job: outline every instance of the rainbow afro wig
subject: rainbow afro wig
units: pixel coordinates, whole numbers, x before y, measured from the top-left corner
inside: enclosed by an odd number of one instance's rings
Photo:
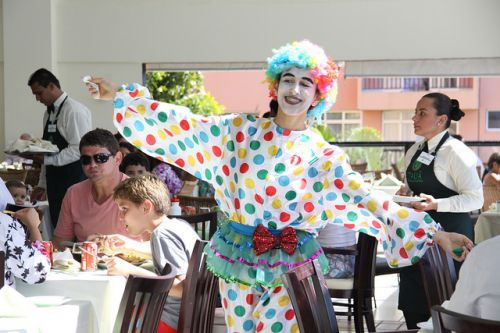
[[[330,109],[335,102],[337,93],[337,81],[339,74],[339,68],[335,62],[327,57],[323,49],[307,40],[293,42],[273,51],[274,55],[267,60],[268,66],[266,73],[266,80],[269,84],[269,94],[271,98],[277,99],[277,89],[281,73],[286,70],[293,67],[297,67],[301,69],[309,69],[314,79],[321,98],[319,103],[308,111],[307,118],[310,119],[316,118],[320,123],[322,114]]]

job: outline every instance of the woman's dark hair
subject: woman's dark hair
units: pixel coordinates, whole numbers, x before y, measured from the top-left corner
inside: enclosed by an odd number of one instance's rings
[[[88,132],[81,138],[79,146],[79,151],[82,152],[82,147],[93,146],[100,146],[106,148],[114,156],[119,150],[119,145],[113,134],[109,131],[105,129],[98,128]]]
[[[423,96],[423,98],[429,98],[433,99],[433,106],[437,111],[437,115],[446,115],[447,119],[446,128],[450,128],[449,127],[451,123],[451,120],[458,121],[466,114],[460,109],[458,100],[454,99],[450,99],[447,95],[440,93],[436,92],[434,93],[430,93]]]
[[[119,146],[120,148],[124,148],[128,150],[132,153],[133,153],[138,151],[138,148],[131,144],[132,143],[126,142],[119,142]],[[115,137],[116,139],[116,136]]]
[[[493,166],[493,162],[494,164],[495,162],[500,165],[500,153],[496,152],[495,152],[489,157],[487,165],[489,170],[492,170]]]
[[[278,104],[277,100],[273,99],[272,99],[269,104],[269,111],[265,112],[262,116],[264,118],[272,118],[276,117],[278,110]]]
[[[60,89],[60,85],[59,81],[55,76],[55,75],[46,69],[45,68],[41,68],[36,71],[32,73],[28,81],[28,86],[31,86],[36,83],[45,88],[51,83],[53,83],[56,87]]]
[[[139,165],[144,166],[144,168],[148,171],[150,171],[150,165],[148,159],[143,153],[139,152],[132,152],[124,157],[121,164],[120,165],[120,170],[121,172],[125,172],[126,168],[131,165]]]

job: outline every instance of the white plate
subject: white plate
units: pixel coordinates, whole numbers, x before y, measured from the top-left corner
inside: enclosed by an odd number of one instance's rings
[[[64,303],[69,301],[69,299],[63,296],[35,296],[31,297],[27,297],[29,301],[38,306],[43,307],[52,306],[56,306],[64,304]]]
[[[433,331],[433,327],[432,320],[427,320],[429,321],[417,323],[417,326],[422,329],[429,330]]]
[[[393,198],[392,198],[394,202],[410,203],[413,202],[423,201],[426,200],[420,197],[413,196],[409,196],[393,195]]]

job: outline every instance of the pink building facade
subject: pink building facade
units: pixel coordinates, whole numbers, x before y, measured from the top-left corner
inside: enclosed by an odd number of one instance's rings
[[[500,78],[493,77],[481,78],[396,78],[347,78],[339,80],[339,92],[336,103],[332,109],[325,117],[325,121],[336,134],[338,140],[346,140],[352,128],[359,127],[372,127],[380,131],[384,140],[393,141],[410,141],[415,140],[411,118],[416,104],[421,97],[430,92],[438,91],[458,100],[462,109],[466,115],[460,122],[451,124],[452,131],[462,135],[465,141],[479,141],[500,140]],[[227,112],[247,112],[261,114],[268,110],[269,99],[263,71],[255,71],[204,72],[206,90],[212,93],[218,102],[225,105]],[[487,160],[492,151],[500,151],[500,147],[474,148],[483,161]]]

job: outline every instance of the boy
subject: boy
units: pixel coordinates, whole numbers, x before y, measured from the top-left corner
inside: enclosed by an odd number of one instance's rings
[[[133,152],[125,156],[120,166],[120,170],[128,176],[133,177],[144,174],[150,171],[149,162],[147,158],[143,154],[139,152]]]
[[[191,226],[186,222],[176,219],[169,219],[166,215],[170,205],[168,191],[164,183],[156,176],[148,174],[127,179],[122,182],[115,188],[113,197],[119,208],[121,220],[125,223],[128,232],[133,235],[139,235],[146,231],[151,234],[150,245],[156,274],[152,272],[128,263],[116,257],[107,260],[108,274],[127,276],[131,274],[145,276],[155,276],[161,273],[167,263],[171,268],[169,275],[175,277],[174,283],[169,293],[158,331],[170,333],[176,331],[185,276],[187,271],[189,261],[195,242],[199,237]],[[127,251],[128,245],[121,237],[106,236],[102,245],[105,253],[133,252]],[[117,242],[121,245],[121,249],[117,247]]]
[[[5,184],[8,190],[12,196],[16,205],[24,205],[26,204],[27,194],[27,188],[25,184],[21,181],[17,180],[11,180],[6,182],[5,183]]]

